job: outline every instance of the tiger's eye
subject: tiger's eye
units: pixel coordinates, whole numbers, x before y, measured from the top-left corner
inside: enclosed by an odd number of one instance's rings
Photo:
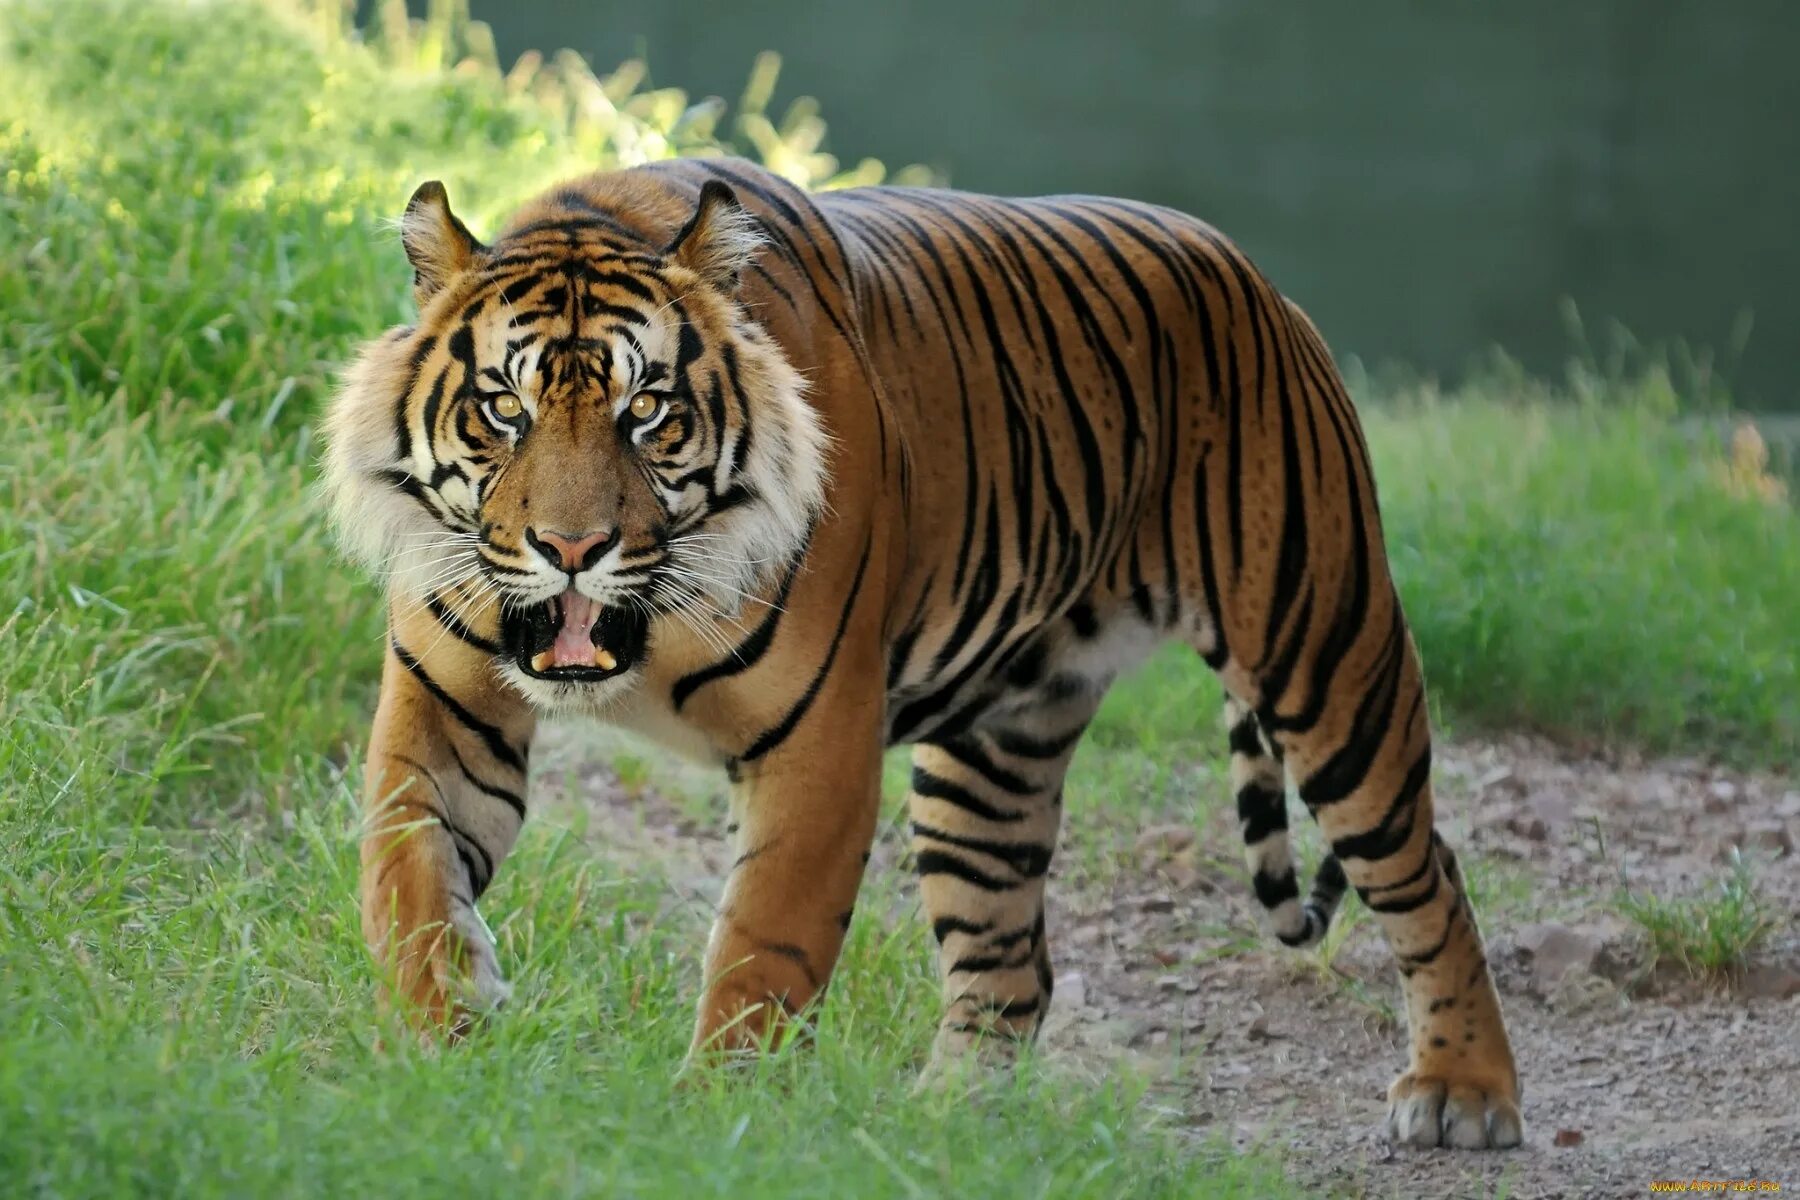
[[[648,393],[639,393],[630,401],[629,410],[632,416],[640,421],[649,419],[656,414],[661,405],[661,399]]]
[[[495,413],[503,419],[511,421],[519,417],[523,411],[523,404],[518,396],[510,394],[503,394],[494,398],[492,402]]]

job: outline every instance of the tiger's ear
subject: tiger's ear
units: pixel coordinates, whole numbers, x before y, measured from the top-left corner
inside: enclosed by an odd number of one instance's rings
[[[415,302],[421,307],[459,272],[467,268],[482,246],[450,209],[446,192],[441,182],[434,180],[422,184],[409,200],[401,220],[401,232],[404,249],[413,269]]]
[[[693,215],[664,252],[700,276],[715,288],[728,294],[736,293],[740,277],[766,239],[760,221],[740,204],[734,190],[715,178],[704,183]]]

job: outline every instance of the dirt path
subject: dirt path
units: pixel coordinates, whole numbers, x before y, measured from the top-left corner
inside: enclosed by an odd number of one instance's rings
[[[1404,1058],[1391,965],[1371,922],[1352,903],[1324,952],[1288,953],[1255,930],[1226,805],[1200,831],[1180,824],[1137,831],[1134,863],[1105,877],[1053,880],[1050,919],[1059,986],[1042,1047],[1067,1070],[1096,1076],[1126,1066],[1150,1076],[1152,1101],[1177,1128],[1279,1152],[1296,1181],[1343,1196],[1647,1196],[1652,1179],[1767,1180],[1800,1191],[1800,857],[1800,779],[1724,771],[1699,763],[1574,754],[1530,739],[1455,744],[1441,751],[1440,801],[1449,834],[1465,850],[1525,1083],[1526,1148],[1488,1156],[1391,1150],[1379,1136],[1385,1086]],[[715,895],[727,861],[715,809],[642,788],[624,788],[589,733],[569,732],[539,756],[566,794],[586,796],[592,842],[623,863],[653,856],[697,911]],[[1667,897],[1704,894],[1730,873],[1729,847],[1747,852],[1773,929],[1749,972],[1728,986],[1697,982],[1671,963],[1652,969],[1640,930],[1618,912],[1620,888]],[[657,786],[702,796],[715,787],[709,777],[662,774]],[[901,869],[899,838],[884,837],[873,869]]]

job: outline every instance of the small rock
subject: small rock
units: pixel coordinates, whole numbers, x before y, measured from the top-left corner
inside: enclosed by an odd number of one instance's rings
[[[1173,898],[1166,896],[1153,896],[1144,898],[1139,904],[1140,911],[1150,914],[1160,914],[1172,912],[1176,906]]]
[[[1716,809],[1712,808],[1710,802],[1716,802],[1722,805],[1728,805],[1738,799],[1739,789],[1736,783],[1726,779],[1718,779],[1711,782],[1707,789],[1708,811],[1724,811],[1723,807]]]
[[[1079,973],[1070,973],[1062,976],[1056,980],[1054,999],[1056,1006],[1072,1011],[1084,1008],[1087,1002],[1085,977]]]
[[[1197,867],[1185,861],[1177,860],[1168,865],[1164,873],[1171,886],[1185,893],[1197,890],[1209,891],[1213,889],[1202,887],[1204,881]]]
[[[1777,806],[1777,813],[1784,818],[1800,818],[1800,791],[1791,791],[1785,793]]]
[[[1245,1033],[1246,1038],[1253,1042],[1264,1042],[1276,1040],[1280,1035],[1271,1031],[1266,1015],[1258,1015],[1247,1027]]]
[[[1745,848],[1771,852],[1777,857],[1785,856],[1794,850],[1793,836],[1784,822],[1777,820],[1761,820],[1750,823],[1745,829]]]
[[[1196,831],[1188,824],[1167,824],[1146,828],[1136,839],[1135,848],[1139,857],[1156,859],[1172,857],[1194,845],[1197,839]]]
[[[1721,838],[1715,858],[1721,864],[1730,864],[1736,853],[1745,851],[1780,858],[1792,852],[1794,848],[1793,838],[1785,823],[1779,820],[1756,820],[1748,823],[1738,830]]]
[[[1547,826],[1554,827],[1570,824],[1580,813],[1580,806],[1576,798],[1567,792],[1560,790],[1545,790],[1532,794],[1528,805],[1531,816],[1544,822]]]
[[[1526,788],[1509,767],[1503,765],[1492,768],[1483,774],[1475,783],[1474,790],[1478,794],[1493,790],[1507,792],[1516,796],[1524,793]]]
[[[1529,959],[1534,982],[1544,990],[1552,989],[1572,971],[1592,972],[1603,947],[1603,940],[1595,930],[1551,922],[1527,926],[1519,930],[1515,937],[1515,944]]]
[[[1557,1130],[1553,1140],[1555,1146],[1561,1148],[1569,1148],[1581,1145],[1584,1140],[1584,1134],[1580,1129],[1566,1128]]]
[[[1800,971],[1789,965],[1776,963],[1766,963],[1752,967],[1745,971],[1739,981],[1739,990],[1747,996],[1774,999],[1785,999],[1800,993]]]

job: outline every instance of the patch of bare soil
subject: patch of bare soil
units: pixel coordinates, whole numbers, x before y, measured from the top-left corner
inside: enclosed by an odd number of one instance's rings
[[[1439,818],[1468,865],[1523,1078],[1527,1144],[1516,1152],[1480,1154],[1394,1150],[1380,1136],[1386,1085],[1405,1063],[1398,988],[1387,952],[1368,917],[1350,900],[1326,952],[1291,953],[1256,931],[1227,804],[1196,838],[1190,826],[1141,830],[1134,866],[1098,882],[1081,877],[1052,880],[1050,930],[1059,983],[1042,1050],[1066,1069],[1095,1076],[1124,1067],[1150,1075],[1152,1102],[1180,1129],[1278,1153],[1299,1185],[1349,1196],[1600,1197],[1649,1195],[1652,1180],[1755,1180],[1800,1190],[1800,861],[1800,780],[1691,762],[1570,752],[1530,738],[1454,744],[1440,751]],[[1729,982],[1695,980],[1677,966],[1651,963],[1641,933],[1617,911],[1621,888],[1667,897],[1703,895],[1725,876],[1732,846],[1749,856],[1773,929],[1748,969]],[[652,793],[626,795],[608,769],[569,743],[553,743],[549,757],[588,800],[596,841],[622,862],[654,855],[687,902],[702,910],[716,895],[727,861],[719,824]],[[898,838],[883,838],[874,869],[900,867]]]

